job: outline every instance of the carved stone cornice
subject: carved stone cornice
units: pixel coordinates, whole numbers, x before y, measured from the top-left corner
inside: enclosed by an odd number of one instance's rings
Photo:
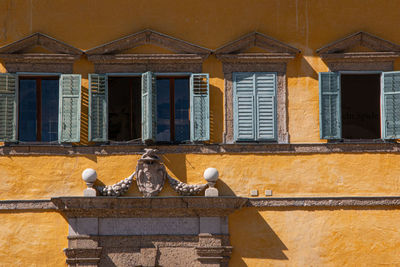
[[[321,56],[321,58],[328,62],[360,62],[393,61],[400,56],[400,46],[398,45],[368,33],[360,31],[326,45],[315,51]],[[353,52],[349,49],[359,46],[369,49],[370,51]]]
[[[64,214],[69,218],[84,217],[185,217],[202,216],[200,217],[226,216],[245,205],[247,198],[229,197],[173,197],[165,198],[161,197],[147,198],[137,198],[93,197],[57,197],[51,199],[59,211]]]
[[[83,53],[83,51],[51,37],[41,33],[34,33],[34,34],[4,46],[0,48],[0,59],[3,61],[8,72],[51,72],[72,73],[73,65],[74,61],[78,59]],[[50,53],[39,53],[25,52],[30,48],[34,48],[32,47],[39,46],[50,51]]]
[[[283,53],[240,53],[238,54],[217,54],[216,57],[224,63],[246,63],[275,62],[285,62],[285,63],[295,58],[297,54]]]
[[[137,63],[144,64],[152,64],[159,63],[157,64],[174,63],[194,63],[201,64],[203,60],[201,56],[194,54],[117,54],[113,55],[88,55],[88,59],[96,64],[108,63],[106,64],[133,64]]]

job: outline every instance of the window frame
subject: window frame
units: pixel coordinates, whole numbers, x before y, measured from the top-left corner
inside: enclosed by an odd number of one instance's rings
[[[20,82],[21,78],[24,79],[30,79],[28,78],[37,79],[41,79],[47,77],[54,77],[54,80],[59,80],[62,74],[63,73],[57,73],[37,72],[16,72],[17,79],[16,94],[16,100],[17,98],[16,105],[16,143],[23,145],[60,145],[59,137],[57,137],[57,140],[48,142],[44,141],[20,141],[19,138],[19,117],[20,97]],[[60,101],[60,94],[58,97],[58,101]],[[59,115],[58,118],[58,123],[60,123],[59,119]],[[41,114],[37,114],[37,118],[39,115]],[[38,131],[37,134],[38,136]]]

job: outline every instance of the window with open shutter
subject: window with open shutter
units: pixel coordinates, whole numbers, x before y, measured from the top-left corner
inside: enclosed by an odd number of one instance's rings
[[[209,74],[203,73],[197,74],[192,74],[190,80],[190,111],[191,115],[190,118],[191,132],[190,130],[191,141],[206,141],[210,139],[209,126]]]
[[[383,139],[400,139],[400,72],[386,72],[382,74],[382,100],[381,104],[382,108],[382,123]]]
[[[235,140],[240,141],[261,141],[276,140],[276,73],[234,73],[234,128]]]
[[[157,115],[156,117],[157,112],[156,93],[155,78],[152,72],[147,72],[142,74],[142,140],[146,141],[150,140],[155,142],[157,130]]]
[[[59,142],[80,142],[80,133],[81,99],[81,75],[73,74],[64,74],[60,76],[60,91],[59,95],[60,99],[59,110]]]
[[[321,139],[341,139],[341,117],[340,94],[340,77],[338,73],[332,72],[326,72],[324,73],[319,73],[319,77],[320,113],[320,133]]]
[[[108,140],[108,105],[107,103],[108,99],[108,95],[107,76],[103,74],[90,74],[89,77],[89,141],[104,142]]]
[[[0,141],[7,142],[11,142],[16,141],[16,117],[17,83],[17,76],[12,74],[0,74]]]

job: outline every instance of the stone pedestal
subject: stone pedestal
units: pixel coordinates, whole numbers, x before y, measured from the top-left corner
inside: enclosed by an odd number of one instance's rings
[[[121,198],[99,197],[94,198],[76,197],[61,197],[52,199],[53,202],[68,219],[69,227],[69,245],[65,252],[67,256],[67,265],[73,266],[227,266],[232,249],[229,242],[228,215],[245,204],[246,199],[231,197],[218,198],[208,197],[136,198]]]

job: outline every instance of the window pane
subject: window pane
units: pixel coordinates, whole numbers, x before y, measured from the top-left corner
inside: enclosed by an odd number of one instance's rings
[[[168,79],[157,79],[157,85],[156,83],[157,93],[157,133],[156,137],[157,141],[170,141],[170,86],[169,88],[170,80]]]
[[[59,80],[48,80],[42,79],[41,83],[42,95],[41,100],[42,98],[42,135],[41,133],[42,141],[54,141],[58,140],[58,122],[59,100]]]
[[[37,123],[36,116],[37,112],[36,111],[36,80],[20,80],[19,85],[19,137],[19,141],[36,141],[36,133],[37,129],[36,128]]]
[[[175,141],[185,141],[190,139],[190,133],[189,110],[190,101],[189,96],[189,79],[185,78],[175,79],[175,120]]]
[[[109,139],[115,141],[128,141],[140,138],[141,134],[141,78],[135,77],[110,77],[108,81],[108,89],[109,87],[108,96],[108,131]]]

